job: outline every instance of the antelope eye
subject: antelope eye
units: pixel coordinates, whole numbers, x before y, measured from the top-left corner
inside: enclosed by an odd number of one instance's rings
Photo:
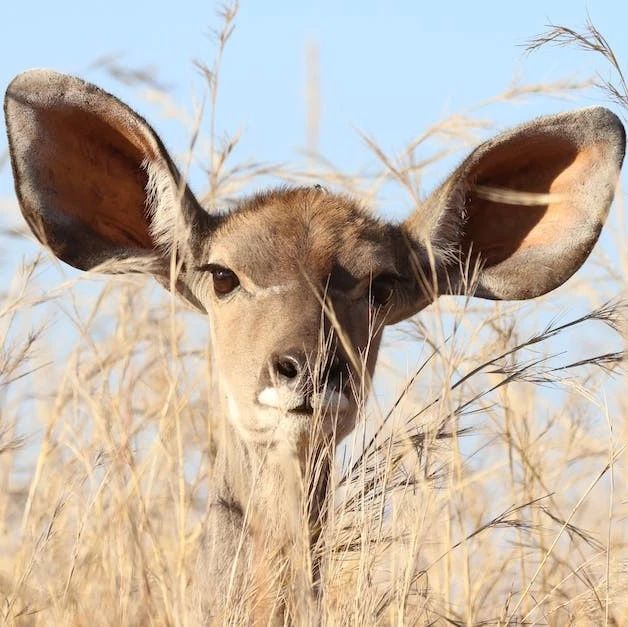
[[[376,277],[371,283],[370,288],[370,300],[373,306],[378,307],[386,305],[392,298],[394,290],[394,281],[391,277],[385,276]]]
[[[213,285],[216,295],[221,296],[227,295],[239,286],[240,282],[236,274],[227,268],[218,266],[214,266],[211,270],[213,281]]]

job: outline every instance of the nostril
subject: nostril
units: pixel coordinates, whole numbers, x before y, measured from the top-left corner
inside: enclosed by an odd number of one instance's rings
[[[346,378],[347,372],[347,364],[342,358],[335,354],[332,359],[327,364],[325,371],[325,377],[328,384],[331,383],[339,386],[343,383],[343,378]]]
[[[275,372],[282,377],[289,380],[295,379],[300,374],[300,366],[298,361],[293,356],[286,355],[276,359],[274,364]]]
[[[334,356],[328,368],[328,372],[330,377],[334,377],[340,374],[342,369],[342,362],[338,356]]]

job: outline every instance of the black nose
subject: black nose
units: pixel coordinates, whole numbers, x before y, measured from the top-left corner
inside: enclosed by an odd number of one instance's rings
[[[308,358],[304,351],[297,349],[293,349],[275,354],[270,361],[270,367],[272,378],[275,384],[282,383],[293,385],[298,384],[308,388],[312,387],[317,388],[327,387],[342,390],[348,385],[350,368],[344,356],[336,352],[329,355],[315,377],[315,358]],[[312,379],[316,377],[316,383]]]
[[[289,382],[299,378],[307,367],[306,356],[302,351],[293,350],[280,355],[274,356],[272,360],[272,367],[274,376],[278,381]]]

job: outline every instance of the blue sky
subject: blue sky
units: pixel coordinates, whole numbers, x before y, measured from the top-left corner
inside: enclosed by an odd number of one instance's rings
[[[588,14],[612,44],[620,59],[628,60],[628,41],[625,36],[628,9],[624,2],[537,1],[519,2],[387,2],[370,0],[302,2],[242,0],[235,33],[226,53],[218,110],[218,131],[231,132],[242,129],[245,135],[235,159],[293,162],[305,144],[304,51],[308,41],[317,45],[320,55],[322,106],[320,150],[335,163],[352,171],[364,165],[371,158],[355,131],[356,127],[374,136],[386,150],[394,151],[445,114],[462,110],[505,89],[516,73],[523,81],[538,82],[567,77],[581,80],[596,69],[608,70],[594,55],[569,50],[547,49],[528,58],[519,44],[542,31],[549,21],[580,28]],[[113,0],[87,3],[59,0],[52,2],[12,2],[3,7],[0,29],[0,84],[4,87],[14,75],[27,68],[44,66],[86,77],[122,97],[146,116],[175,152],[186,144],[180,129],[141,99],[139,94],[115,82],[101,71],[89,69],[94,60],[106,54],[121,54],[120,61],[135,67],[155,67],[163,83],[171,87],[177,102],[188,107],[203,98],[203,83],[191,60],[211,61],[214,47],[207,32],[220,21],[215,16],[217,4],[211,1],[147,2]],[[542,113],[594,103],[590,95],[573,103],[535,99],[515,105],[494,105],[484,112],[503,128]],[[7,170],[0,175],[0,198],[11,193]]]

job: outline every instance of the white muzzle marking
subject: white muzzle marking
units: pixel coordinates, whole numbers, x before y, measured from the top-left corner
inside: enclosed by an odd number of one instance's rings
[[[303,395],[285,386],[277,387],[266,387],[258,394],[258,401],[261,405],[287,412],[303,405],[304,401]],[[350,404],[346,395],[335,390],[326,390],[322,393],[318,393],[313,395],[310,400],[310,405],[313,410],[322,412],[331,411],[337,413],[345,413],[349,408]]]
[[[266,387],[258,394],[258,402],[262,405],[281,410],[285,412],[303,405],[303,395],[285,386],[280,387]]]

